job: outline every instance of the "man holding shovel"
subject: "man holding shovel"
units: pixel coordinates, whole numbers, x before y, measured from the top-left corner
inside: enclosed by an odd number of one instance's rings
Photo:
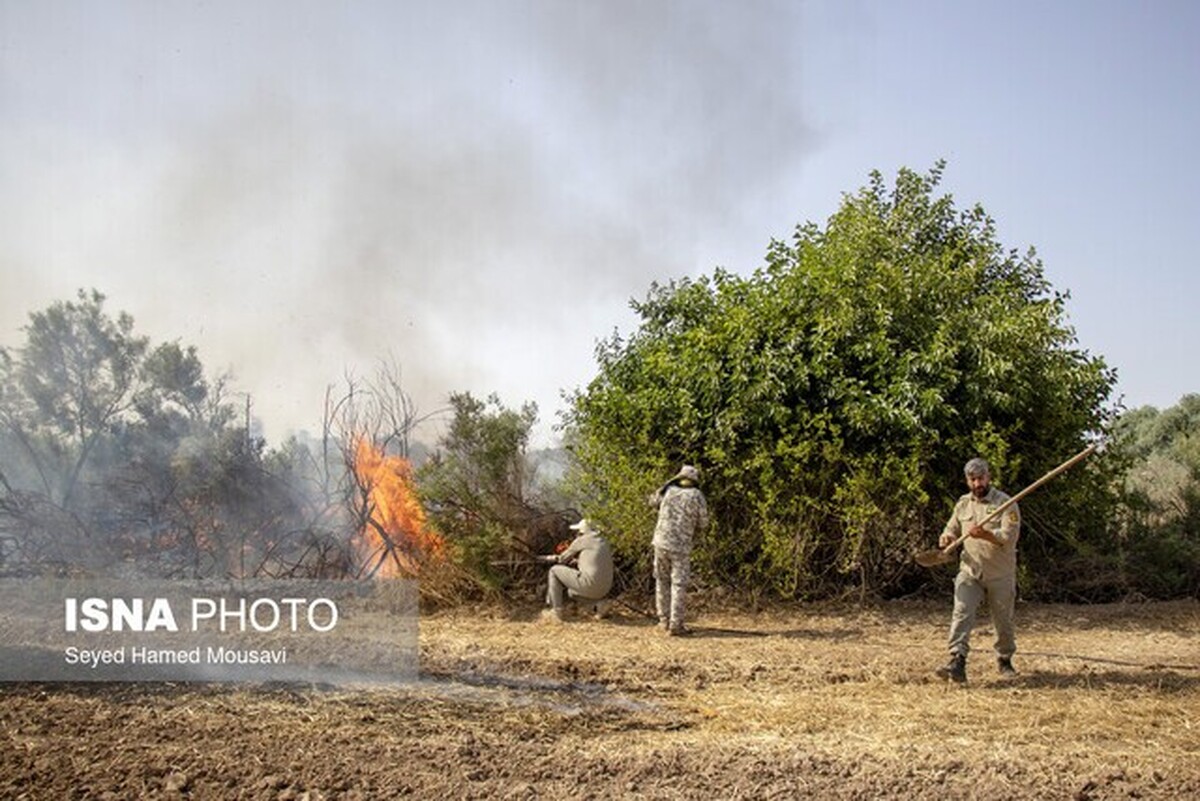
[[[1011,498],[991,485],[989,464],[983,458],[973,458],[965,464],[964,471],[969,492],[960,498],[939,539],[939,547],[948,548],[964,535],[959,571],[955,580],[954,604],[949,634],[950,661],[936,671],[939,676],[960,683],[966,682],[966,662],[969,649],[969,640],[979,606],[985,597],[996,633],[995,649],[998,657],[998,668],[1002,676],[1009,677],[1016,675],[1011,659],[1016,649],[1013,620],[1016,592],[1016,553],[1021,521],[1017,504],[1011,504],[998,516],[993,513]]]

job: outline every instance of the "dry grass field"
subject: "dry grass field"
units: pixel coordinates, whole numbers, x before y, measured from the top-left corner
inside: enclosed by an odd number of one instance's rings
[[[870,606],[799,606],[752,613],[698,608],[691,638],[668,638],[632,607],[620,607],[609,620],[541,624],[535,608],[443,611],[421,617],[421,681],[390,687],[85,684],[0,686],[0,798],[132,798],[366,799],[371,798],[924,798],[1055,799],[1200,798],[1200,602],[1091,606],[1018,606],[1018,677],[1005,682],[996,674],[986,619],[976,633],[967,687],[947,685],[931,672],[943,661],[947,603],[903,602]]]

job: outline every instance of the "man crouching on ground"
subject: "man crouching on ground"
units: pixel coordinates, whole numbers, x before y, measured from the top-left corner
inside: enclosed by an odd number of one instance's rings
[[[969,533],[962,546],[959,571],[955,580],[954,604],[949,634],[950,661],[936,671],[939,676],[961,683],[966,681],[966,666],[970,635],[975,622],[977,609],[985,596],[996,633],[995,647],[1000,675],[1007,677],[1015,675],[1011,659],[1016,650],[1013,621],[1016,592],[1016,553],[1020,530],[1020,513],[1015,503],[1000,518],[982,526],[978,525],[1010,497],[990,485],[990,465],[983,458],[973,458],[963,467],[969,492],[960,498],[939,539],[939,547],[949,547],[965,530]]]
[[[580,533],[561,554],[538,557],[543,561],[552,563],[548,578],[547,604],[550,608],[543,612],[543,618],[555,622],[563,622],[565,614],[565,604],[568,597],[593,607],[597,617],[604,617],[608,607],[607,595],[612,587],[614,572],[612,547],[585,518],[569,528]],[[577,561],[577,567],[571,567],[567,563]]]

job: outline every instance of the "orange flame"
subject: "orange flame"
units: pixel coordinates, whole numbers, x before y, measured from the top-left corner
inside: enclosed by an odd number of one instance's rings
[[[440,558],[444,550],[444,540],[438,534],[428,528],[425,513],[413,489],[412,468],[406,459],[385,453],[361,436],[356,442],[355,473],[368,498],[368,519],[357,535],[355,544],[363,561],[361,574],[366,577],[392,578],[418,575],[421,563],[428,558]]]

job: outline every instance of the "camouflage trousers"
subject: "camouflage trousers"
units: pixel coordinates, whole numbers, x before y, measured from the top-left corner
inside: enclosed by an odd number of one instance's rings
[[[996,633],[995,650],[999,657],[1011,657],[1016,649],[1013,619],[1016,596],[1016,586],[1015,577],[1009,576],[984,582],[963,571],[956,576],[954,604],[948,642],[950,653],[966,657],[970,649],[969,640],[975,621],[978,608],[986,596],[989,613]]]
[[[656,587],[656,610],[660,624],[669,629],[680,629],[684,627],[687,588],[690,577],[690,553],[654,547],[654,572]]]

